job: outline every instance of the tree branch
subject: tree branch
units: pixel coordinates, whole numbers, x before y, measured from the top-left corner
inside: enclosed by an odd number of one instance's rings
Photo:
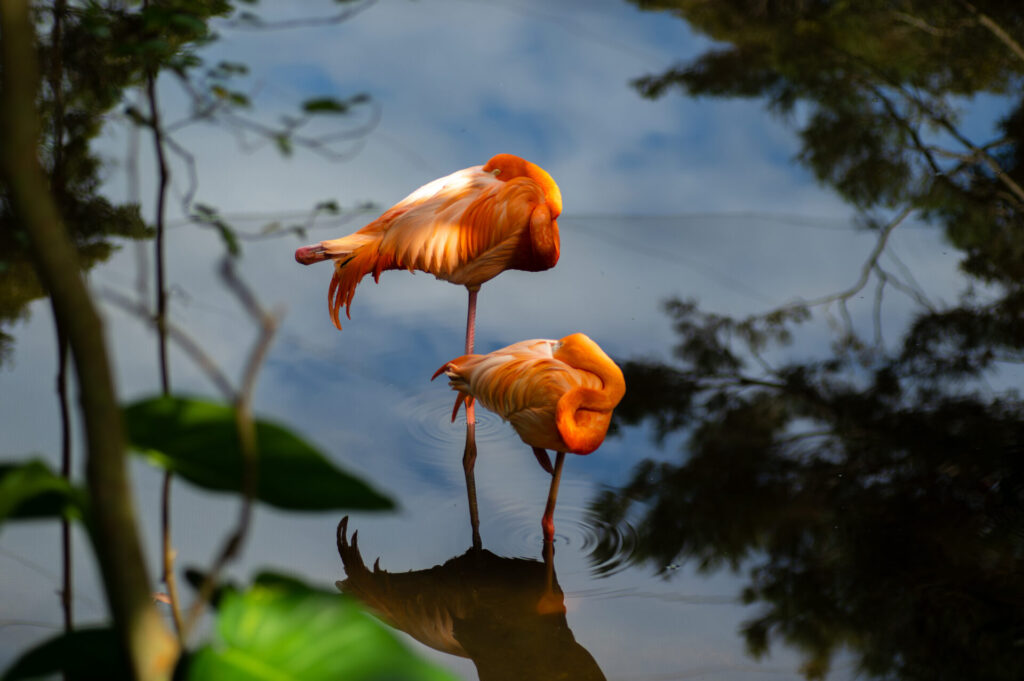
[[[959,1],[977,20],[980,24],[986,28],[1010,49],[1013,54],[1024,62],[1024,48],[987,15],[981,12],[971,3],[964,0]]]
[[[259,454],[255,428],[251,407],[256,378],[268,352],[278,325],[278,315],[264,311],[252,291],[236,276],[231,258],[225,255],[221,270],[221,275],[228,287],[260,327],[260,334],[246,361],[241,387],[234,400],[236,425],[243,462],[243,475],[242,484],[243,500],[236,527],[225,541],[212,566],[205,576],[199,590],[199,594],[189,612],[184,627],[185,638],[193,630],[202,612],[212,595],[223,567],[238,554],[247,534],[251,519],[252,503],[257,491]]]

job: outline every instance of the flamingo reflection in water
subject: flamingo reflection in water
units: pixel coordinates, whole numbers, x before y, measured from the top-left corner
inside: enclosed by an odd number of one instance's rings
[[[343,305],[348,318],[356,286],[366,274],[372,273],[376,282],[383,271],[393,269],[420,270],[455,284],[465,285],[469,292],[465,353],[473,353],[477,293],[481,285],[506,270],[542,271],[553,267],[559,259],[560,244],[557,220],[563,207],[559,188],[550,175],[539,166],[511,154],[497,154],[484,165],[467,168],[424,185],[357,232],[338,239],[327,240],[295,250],[296,261],[306,265],[329,259],[334,260],[334,273],[328,293],[330,317],[340,331],[339,311]],[[467,411],[467,423],[473,423],[472,410]]]
[[[453,422],[461,405],[479,399],[484,406],[509,421],[522,440],[531,447],[540,465],[553,476],[542,523],[545,543],[554,541],[553,515],[565,453],[588,454],[600,447],[607,432],[613,411],[626,392],[622,371],[595,342],[580,332],[558,340],[526,340],[484,355],[466,355],[452,360],[438,369],[433,378],[443,373],[448,376],[452,388],[458,392],[452,416]],[[475,446],[471,456],[469,431],[464,459],[468,484],[475,459]],[[556,462],[553,468],[546,449],[556,450]]]
[[[391,573],[380,568],[378,559],[370,570],[363,562],[358,546],[358,532],[348,542],[346,517],[338,524],[337,545],[347,578],[336,583],[340,590],[357,598],[390,625],[405,632],[427,646],[446,653],[472,659],[481,681],[545,680],[604,681],[605,677],[591,654],[576,641],[567,623],[563,594],[555,578],[553,561],[554,547],[549,542],[544,549],[544,562],[519,558],[505,558],[478,547],[429,569]]]

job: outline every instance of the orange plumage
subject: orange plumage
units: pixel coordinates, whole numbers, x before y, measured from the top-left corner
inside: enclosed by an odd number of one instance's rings
[[[539,448],[587,455],[600,446],[610,423],[612,412],[625,393],[625,382],[621,370],[593,340],[580,332],[558,340],[533,340],[523,341],[484,355],[466,355],[447,362],[434,376],[444,373],[449,377],[451,387],[459,392],[454,411],[465,401],[474,398],[509,422],[526,444]]]
[[[473,400],[478,399],[487,408],[509,421],[522,440],[531,447],[540,465],[553,476],[542,521],[544,541],[549,544],[554,538],[553,516],[565,453],[588,454],[600,447],[607,432],[613,411],[625,394],[625,381],[621,370],[594,341],[580,332],[558,340],[533,340],[523,341],[484,355],[468,354],[448,362],[434,374],[434,379],[443,372],[449,377],[452,388],[459,392],[452,415],[453,422],[461,404],[467,403],[467,421]],[[552,467],[546,449],[554,449],[557,453],[556,464]],[[473,458],[464,459],[468,478],[472,468]]]
[[[304,265],[332,258],[336,264],[328,295],[331,319],[340,330],[339,312],[343,304],[348,314],[356,286],[366,274],[372,273],[376,282],[383,271],[393,269],[421,270],[447,281],[474,289],[507,269],[538,271],[554,267],[559,257],[559,235],[556,219],[562,210],[561,193],[551,176],[538,166],[513,155],[499,153],[482,166],[466,168],[422,186],[365,227],[350,235],[297,249],[295,259]]]

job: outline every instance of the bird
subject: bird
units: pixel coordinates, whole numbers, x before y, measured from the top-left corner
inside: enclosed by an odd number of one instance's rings
[[[436,278],[467,287],[469,294],[465,354],[473,353],[477,294],[481,285],[506,270],[544,271],[555,266],[561,253],[557,219],[562,210],[561,192],[551,175],[535,164],[505,152],[491,157],[485,165],[465,168],[420,187],[369,224],[350,235],[299,248],[295,253],[296,262],[306,265],[330,259],[335,267],[328,293],[330,317],[340,331],[339,311],[343,305],[348,319],[356,286],[366,274],[372,273],[376,282],[383,271],[393,269],[419,270],[433,274]]]
[[[545,543],[552,542],[554,535],[553,515],[565,452],[584,455],[594,452],[602,443],[609,427],[613,411],[625,394],[625,380],[621,370],[599,345],[583,333],[574,333],[559,340],[539,339],[521,341],[487,354],[469,354],[453,359],[439,368],[431,380],[443,373],[448,377],[451,388],[458,392],[452,414],[453,422],[462,405],[477,400],[485,407],[509,422],[524,443],[531,446],[539,464],[553,477],[542,522]],[[556,451],[556,463],[552,469],[547,449]]]

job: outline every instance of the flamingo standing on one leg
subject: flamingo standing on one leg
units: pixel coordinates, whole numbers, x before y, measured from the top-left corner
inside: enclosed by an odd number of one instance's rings
[[[296,249],[295,260],[306,265],[328,259],[334,260],[335,268],[328,295],[331,319],[340,331],[339,310],[343,304],[348,318],[356,285],[369,272],[377,282],[382,271],[393,269],[420,270],[455,284],[465,285],[469,292],[466,337],[466,355],[473,352],[477,293],[481,284],[509,269],[540,271],[553,267],[558,262],[560,245],[557,221],[562,208],[561,192],[551,176],[539,166],[511,154],[497,154],[484,165],[467,168],[424,185],[352,235]],[[467,410],[467,423],[474,422],[471,408]]]
[[[452,415],[453,420],[461,405],[477,398],[487,408],[509,421],[522,440],[532,447],[539,464],[553,476],[542,523],[545,542],[551,542],[554,535],[553,514],[565,453],[588,454],[599,448],[606,434],[613,410],[626,392],[622,371],[595,342],[580,332],[558,340],[533,340],[523,341],[484,355],[467,355],[451,360],[434,373],[434,379],[443,372],[449,377],[451,387],[459,392]],[[557,451],[556,463],[553,469],[546,448]]]

